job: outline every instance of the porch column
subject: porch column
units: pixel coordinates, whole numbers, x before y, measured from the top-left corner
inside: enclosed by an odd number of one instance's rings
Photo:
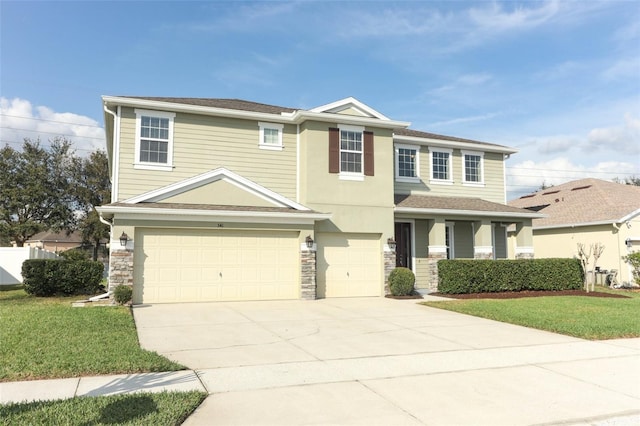
[[[305,244],[301,244],[301,298],[307,300],[313,300],[317,298],[316,267],[316,256],[317,246],[315,241],[310,249]]]
[[[474,222],[474,259],[493,259],[493,253],[492,230],[491,221],[484,219],[483,220]]]
[[[516,230],[515,259],[530,259],[534,258],[533,236],[532,231],[532,223],[531,219],[526,219],[522,222],[516,222]]]
[[[384,294],[386,295],[390,294],[389,280],[389,276],[391,272],[396,266],[396,251],[391,249],[387,243],[384,243],[383,255],[384,267]]]
[[[428,280],[428,289],[432,291],[436,291],[438,286],[438,272],[437,261],[447,258],[446,233],[445,218],[436,218],[429,221],[428,238],[428,254],[427,258]]]
[[[120,285],[125,285],[133,289],[134,279],[134,241],[130,239],[127,241],[125,246],[122,246],[120,240],[115,240],[112,238],[110,242],[109,272],[108,287],[107,291],[113,291]],[[110,299],[113,300],[113,294]]]

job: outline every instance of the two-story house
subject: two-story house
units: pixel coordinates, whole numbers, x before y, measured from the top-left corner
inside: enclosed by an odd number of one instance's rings
[[[505,205],[505,159],[516,151],[504,146],[410,130],[407,122],[392,120],[352,97],[309,110],[279,107],[240,100],[104,96],[105,125],[112,180],[112,203],[98,208],[103,221],[111,225],[110,289],[120,284],[133,285],[133,303],[288,299],[384,295],[387,275],[394,266],[407,266],[415,272],[418,288],[435,289],[437,285],[437,260],[447,258],[533,257],[531,220],[541,214]],[[515,223],[516,250],[507,254],[506,227]]]

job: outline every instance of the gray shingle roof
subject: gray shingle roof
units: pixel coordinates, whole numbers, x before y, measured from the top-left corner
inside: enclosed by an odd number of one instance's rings
[[[296,109],[271,105],[235,99],[203,98],[160,97],[121,96],[125,98],[147,100],[161,102],[184,104],[207,107],[228,109],[246,111],[266,113],[275,114],[279,114],[283,112],[290,113],[296,111]]]
[[[395,135],[422,138],[435,139],[448,141],[468,143],[475,144],[479,144],[497,147],[501,148],[505,148],[505,146],[496,144],[467,139],[462,138],[443,135],[409,129],[397,129],[393,131]]]
[[[546,218],[534,219],[533,227],[572,225],[597,222],[614,222],[640,209],[640,187],[610,182],[592,178],[588,178],[555,186],[512,200],[508,204],[513,207],[530,208],[536,208],[541,213],[548,215]]]
[[[402,207],[422,209],[454,210],[501,213],[515,213],[520,214],[533,212],[520,208],[514,207],[477,198],[432,196],[412,195],[396,194],[394,200],[397,207]]]

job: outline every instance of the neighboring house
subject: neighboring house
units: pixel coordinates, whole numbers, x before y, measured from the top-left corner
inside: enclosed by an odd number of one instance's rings
[[[536,257],[578,257],[577,244],[582,243],[588,251],[590,244],[600,243],[605,246],[604,252],[595,266],[608,270],[619,270],[618,282],[632,281],[631,268],[621,258],[629,253],[640,250],[640,187],[590,178],[570,182],[545,189],[509,202],[511,206],[525,208],[545,214],[546,217],[533,219],[533,238]]]
[[[82,245],[82,237],[80,233],[76,231],[69,234],[65,231],[57,232],[47,231],[36,234],[24,242],[24,247],[32,247],[39,248],[56,253],[83,246]]]
[[[392,120],[352,97],[308,110],[279,107],[240,100],[104,96],[105,124],[112,179],[112,203],[98,208],[103,220],[112,226],[110,289],[119,284],[133,285],[133,303],[196,301],[287,299],[384,295],[387,275],[397,264],[415,270],[418,288],[437,288],[437,261],[446,257],[497,258],[533,256],[531,220],[541,214],[505,205],[505,159],[516,151],[504,146],[408,130],[408,122]],[[517,244],[512,254],[507,252],[506,227],[515,223]]]

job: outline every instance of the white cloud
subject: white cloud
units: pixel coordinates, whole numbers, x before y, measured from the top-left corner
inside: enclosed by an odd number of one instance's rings
[[[537,146],[537,151],[542,154],[556,154],[561,152],[565,152],[573,147],[578,146],[581,142],[580,138],[574,136],[564,135],[557,135],[544,138],[539,140],[533,141]]]
[[[28,138],[33,140],[40,139],[43,144],[58,136],[63,137],[73,142],[73,146],[79,155],[85,155],[98,149],[105,149],[105,132],[98,122],[88,117],[68,112],[60,113],[45,106],[34,106],[27,100],[17,98],[9,99],[0,96],[0,140],[2,145],[8,144],[17,149],[21,146],[24,139]]]
[[[487,32],[501,32],[514,29],[526,29],[535,27],[543,24],[555,16],[560,10],[559,5],[557,1],[543,2],[540,7],[527,8],[520,6],[511,11],[505,11],[501,4],[495,2],[489,7],[485,7],[481,9],[475,8],[470,9],[468,13],[471,21]],[[534,3],[537,5],[541,3]]]
[[[607,67],[602,74],[605,80],[609,81],[610,80],[629,78],[633,79],[637,81],[638,77],[640,74],[640,57],[630,57],[621,59]]]
[[[636,156],[640,154],[640,117],[634,117],[630,114],[625,114],[625,123],[620,126],[616,126],[592,129],[588,134],[587,149],[604,149],[618,151]]]
[[[489,113],[480,115],[466,117],[462,117],[449,120],[432,123],[428,124],[429,127],[440,127],[447,126],[455,124],[467,123],[472,122],[483,121],[491,119],[501,115],[502,114],[498,112]]]

